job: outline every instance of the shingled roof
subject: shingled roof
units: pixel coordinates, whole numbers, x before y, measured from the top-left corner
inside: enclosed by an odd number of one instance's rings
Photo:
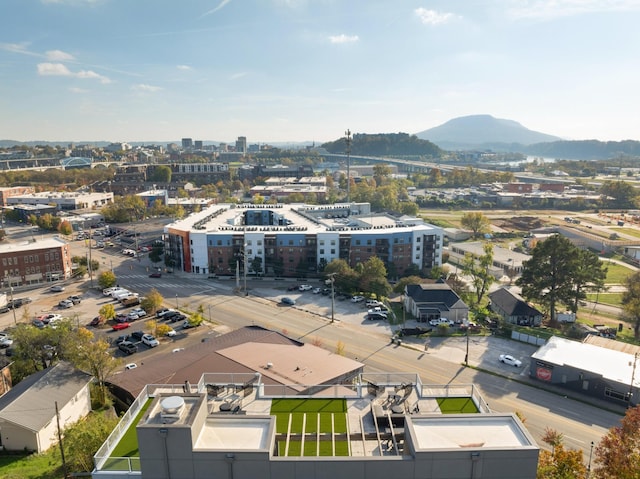
[[[426,284],[415,284],[407,285],[406,290],[407,296],[411,297],[416,304],[421,305],[426,305],[430,304],[435,305],[441,305],[448,309],[452,307],[462,299],[451,288],[447,283],[428,283]],[[441,310],[443,308],[437,308]]]
[[[504,287],[502,287],[488,295],[492,303],[496,304],[497,306],[509,316],[519,316],[523,317],[530,316],[540,316],[542,313],[535,308],[531,306],[520,296],[516,293]]]

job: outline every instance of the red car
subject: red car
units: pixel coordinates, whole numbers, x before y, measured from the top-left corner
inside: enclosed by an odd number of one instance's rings
[[[117,331],[125,329],[130,327],[130,323],[126,322],[121,322],[123,323],[118,323],[114,325],[112,329],[115,331]]]
[[[153,278],[161,278],[162,276],[163,275],[159,272],[154,272],[148,275],[150,276],[148,277]]]

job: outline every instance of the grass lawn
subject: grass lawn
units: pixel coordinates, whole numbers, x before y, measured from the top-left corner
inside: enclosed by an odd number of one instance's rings
[[[479,412],[475,404],[471,398],[462,397],[460,398],[438,398],[437,401],[442,413],[443,414],[476,413]]]
[[[616,227],[609,227],[608,229],[625,235],[640,238],[640,231],[635,230],[634,228]]]
[[[152,398],[149,398],[130,425],[120,441],[114,449],[110,457],[112,458],[117,457],[139,457],[138,443],[137,440],[136,427],[143,414],[146,412],[152,401]]]
[[[62,463],[60,453],[58,447],[53,447],[47,452],[40,454],[10,454],[4,453],[0,454],[0,476],[4,479],[58,479],[63,476],[62,469]]]
[[[591,294],[587,294],[587,299],[590,301],[596,301],[596,296],[599,303],[606,304],[616,306],[621,306],[622,302],[622,293],[601,293],[598,295],[590,293]]]
[[[605,261],[602,263],[608,268],[607,275],[605,281],[606,284],[620,284],[624,283],[627,277],[631,275],[634,271],[629,268],[625,266],[620,265],[616,263],[609,263]]]

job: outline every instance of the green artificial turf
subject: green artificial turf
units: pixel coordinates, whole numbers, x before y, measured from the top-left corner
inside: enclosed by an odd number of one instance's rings
[[[138,413],[121,439],[114,449],[110,457],[112,458],[125,457],[139,457],[138,442],[137,438],[136,427],[141,418],[147,410],[153,399],[149,398]]]
[[[465,397],[459,398],[438,398],[437,401],[440,408],[442,414],[449,414],[472,413],[479,413],[477,407],[471,398]]]
[[[277,432],[283,434],[288,432],[289,422],[289,418],[291,415],[291,423],[290,432],[299,434],[303,433],[316,433],[318,430],[317,416],[320,415],[320,433],[346,433],[346,401],[342,399],[279,399],[272,401],[271,414],[276,416],[276,428]],[[335,425],[335,431],[332,431],[332,413],[333,413]],[[303,432],[303,423],[306,414],[305,430]]]

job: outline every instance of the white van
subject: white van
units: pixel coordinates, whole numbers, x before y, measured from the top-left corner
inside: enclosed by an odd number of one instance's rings
[[[127,293],[127,294],[131,293],[126,289],[122,288],[116,288],[118,289],[114,289],[110,294],[111,297],[115,299],[117,299],[117,296],[123,293]]]
[[[117,301],[121,301],[126,298],[136,297],[140,297],[138,293],[133,293],[127,290],[127,291],[119,293],[119,294],[115,296],[115,298]]]

